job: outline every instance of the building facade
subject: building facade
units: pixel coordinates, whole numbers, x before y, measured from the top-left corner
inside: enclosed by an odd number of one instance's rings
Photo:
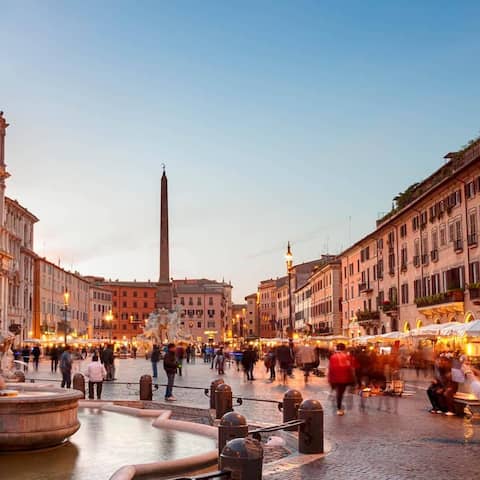
[[[422,182],[414,185],[398,196],[396,208],[378,221],[376,230],[359,241],[341,254],[344,292],[342,330],[352,336],[410,329],[431,323],[443,323],[454,320],[467,321],[480,315],[480,252],[478,246],[478,227],[480,219],[480,141],[476,141],[464,150],[447,154],[447,163]]]
[[[112,316],[111,320],[107,320],[103,312],[98,312],[97,318],[99,322],[102,315],[103,319],[103,323],[97,323],[97,328],[93,328],[94,335],[98,335],[117,341],[122,341],[131,342],[136,340],[137,336],[142,335],[146,321],[151,313],[155,311],[157,298],[157,284],[153,282],[106,280],[102,278],[87,277],[91,282],[91,288],[96,288],[97,302],[97,308],[105,310],[111,301],[111,310]],[[110,300],[102,297],[102,292],[108,292],[110,295]],[[90,297],[93,297],[95,290],[93,290]],[[98,295],[100,295],[100,301],[98,301]],[[100,328],[103,326],[107,328]]]
[[[183,310],[183,319],[181,324],[186,334],[191,334],[195,342],[203,343],[210,342],[219,343],[224,341],[228,326],[229,320],[233,316],[232,301],[232,284],[205,279],[186,279],[184,280],[173,280],[173,302],[174,306],[180,305]]]
[[[258,287],[258,311],[260,330],[260,336],[263,338],[274,338],[277,330],[277,323],[276,298],[277,294],[276,287],[276,280],[272,279],[261,281]]]
[[[342,328],[341,324],[342,320],[341,275],[341,262],[339,258],[328,259],[323,265],[316,268],[309,279],[311,314],[310,319],[312,327],[312,333],[316,335],[338,335],[342,333]]]
[[[77,272],[70,272],[44,258],[36,257],[34,271],[34,305],[33,312],[34,318],[33,337],[54,341],[62,341],[65,334],[65,319],[68,337],[68,341],[78,338],[84,339],[88,338],[89,300],[89,282]]]
[[[239,339],[245,339],[248,335],[248,331],[246,323],[247,308],[247,304],[233,304],[232,307],[231,328],[232,332],[232,336],[234,340]]]
[[[295,331],[299,332],[302,331],[306,333],[311,333],[312,331],[311,314],[310,316],[311,308],[311,286],[309,281],[295,290],[294,295],[294,300],[295,316],[294,325]]]
[[[247,337],[253,337],[258,338],[260,335],[260,328],[258,310],[258,293],[253,293],[245,297],[246,305],[246,325]]]
[[[92,282],[89,288],[89,310],[88,335],[90,339],[103,340],[113,340],[113,321],[114,317],[113,313],[112,292],[105,288],[99,286]]]
[[[33,249],[34,225],[39,219],[15,200],[5,197],[5,225],[7,237],[7,249],[11,257],[8,279],[8,322],[10,327],[16,326],[20,331],[20,339],[32,338],[34,333],[33,310],[34,282],[34,272],[35,256]]]

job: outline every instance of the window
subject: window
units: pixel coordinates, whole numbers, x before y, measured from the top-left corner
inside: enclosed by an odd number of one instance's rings
[[[402,224],[400,228],[400,237],[403,238],[407,236],[407,226],[406,224]]]
[[[465,197],[468,198],[472,198],[475,194],[476,187],[474,181],[471,181],[465,185]]]
[[[377,250],[382,250],[383,248],[383,238],[381,238],[377,240]]]
[[[202,326],[202,325],[201,321],[198,321],[197,324],[197,328],[201,328]]]
[[[418,215],[414,217],[413,216],[412,223],[412,227],[413,231],[416,231],[419,227],[419,217]]]
[[[126,291],[122,291],[122,296],[125,296],[123,297],[127,296],[127,292]]]
[[[441,292],[440,278],[440,274],[433,274],[431,277],[431,291],[432,295],[435,295]]]
[[[422,284],[421,280],[417,279],[414,282],[414,297],[417,298],[422,297]]]
[[[136,308],[138,308],[137,302],[135,300],[133,303],[133,307]]]
[[[180,303],[181,305],[185,305],[184,297],[181,297],[180,299]]]
[[[407,244],[405,244],[402,246],[401,253],[401,268],[403,271],[407,269],[408,262],[407,251]]]
[[[477,260],[476,262],[471,262],[469,266],[469,279],[470,283],[479,283],[480,281],[480,264]]]
[[[408,292],[408,283],[405,283],[401,285],[401,303],[403,304],[407,304],[409,303]]]
[[[213,297],[209,297],[209,305],[213,305]]]
[[[148,308],[148,302],[144,302],[143,304],[143,308]]]
[[[439,229],[440,237],[440,246],[445,246],[447,242],[446,235],[446,228],[445,224],[441,224]]]
[[[135,291],[133,293],[133,297],[137,297],[138,293],[139,292]]]
[[[124,301],[122,303],[122,308],[126,308],[127,307],[127,303],[128,302]]]
[[[432,238],[432,250],[438,250],[438,233],[436,229],[437,228],[433,229],[431,234]]]
[[[143,295],[145,299],[146,298],[148,297],[148,292],[146,291],[145,290]]]
[[[454,289],[460,288],[464,288],[464,274],[463,267],[457,267],[444,272],[444,284],[447,291]]]
[[[201,298],[202,297],[197,297],[197,306],[201,306],[202,305]]]

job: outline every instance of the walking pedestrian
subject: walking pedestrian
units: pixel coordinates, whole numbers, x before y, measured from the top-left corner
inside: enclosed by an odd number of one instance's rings
[[[25,345],[22,350],[22,356],[24,364],[24,371],[28,371],[28,367],[30,355],[30,351],[29,347]]]
[[[60,369],[62,376],[61,388],[71,388],[71,375],[73,362],[72,357],[70,353],[70,346],[66,345],[62,354],[60,358]]]
[[[250,344],[242,353],[242,365],[246,374],[247,380],[254,381],[253,373],[255,361],[255,352]]]
[[[97,399],[101,399],[102,388],[103,386],[103,381],[106,377],[107,373],[105,367],[99,361],[99,356],[95,353],[92,358],[92,362],[88,364],[86,376],[87,376],[89,380],[88,383],[89,399],[94,399],[94,390],[96,385]]]
[[[51,370],[52,374],[57,372],[59,357],[59,349],[55,346],[54,345],[50,351],[51,365]]]
[[[176,399],[173,395],[173,390],[175,374],[177,370],[177,366],[176,349],[174,343],[169,343],[167,349],[163,363],[164,367],[167,377],[167,385],[165,395],[165,400],[170,401],[175,401]]]
[[[185,355],[185,350],[183,346],[182,345],[178,345],[176,349],[177,365],[178,372],[179,376],[182,376],[183,362]]]
[[[346,388],[354,383],[354,378],[353,369],[350,356],[345,351],[345,344],[339,343],[337,346],[337,351],[330,357],[328,371],[328,380],[332,388],[336,393],[336,397],[337,415],[344,415],[344,410],[342,404],[343,398]]]
[[[224,374],[224,369],[225,357],[223,347],[220,347],[217,352],[215,358],[215,365],[218,372],[218,374]]]
[[[111,345],[107,345],[107,346],[103,351],[102,355],[101,360],[106,370],[107,374],[106,380],[114,380],[114,355],[113,348]]]
[[[35,370],[36,371],[38,371],[39,361],[40,356],[41,352],[39,346],[37,345],[35,345],[32,350],[33,362]]]
[[[150,361],[151,359],[152,369],[152,374],[153,378],[157,379],[158,377],[158,363],[160,359],[160,351],[159,346],[155,344],[152,351]]]

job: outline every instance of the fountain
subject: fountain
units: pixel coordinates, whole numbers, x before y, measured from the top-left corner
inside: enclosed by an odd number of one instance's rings
[[[61,444],[81,427],[77,417],[78,400],[84,396],[79,391],[45,387],[39,387],[35,385],[27,385],[18,381],[21,377],[16,374],[12,366],[14,362],[10,360],[11,346],[15,337],[11,335],[0,338],[0,452],[10,452],[51,447]],[[17,381],[17,383],[6,383],[3,377],[9,380]]]

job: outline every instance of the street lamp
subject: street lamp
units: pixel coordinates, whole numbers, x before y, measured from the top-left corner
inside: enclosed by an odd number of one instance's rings
[[[291,338],[293,337],[293,333],[292,310],[292,304],[291,281],[291,275],[293,267],[293,256],[291,250],[290,242],[288,242],[287,247],[287,251],[285,257],[287,270],[288,280],[288,290],[289,312],[288,333],[288,337]]]
[[[70,294],[67,289],[66,289],[63,295],[64,305],[63,309],[61,309],[64,315],[64,326],[63,324],[64,330],[64,339],[65,347],[67,344],[68,324],[67,325],[68,312],[69,300]]]
[[[109,342],[111,342],[112,338],[112,333],[113,323],[112,325],[113,317],[112,310],[110,309],[105,316],[105,320],[109,323]]]

